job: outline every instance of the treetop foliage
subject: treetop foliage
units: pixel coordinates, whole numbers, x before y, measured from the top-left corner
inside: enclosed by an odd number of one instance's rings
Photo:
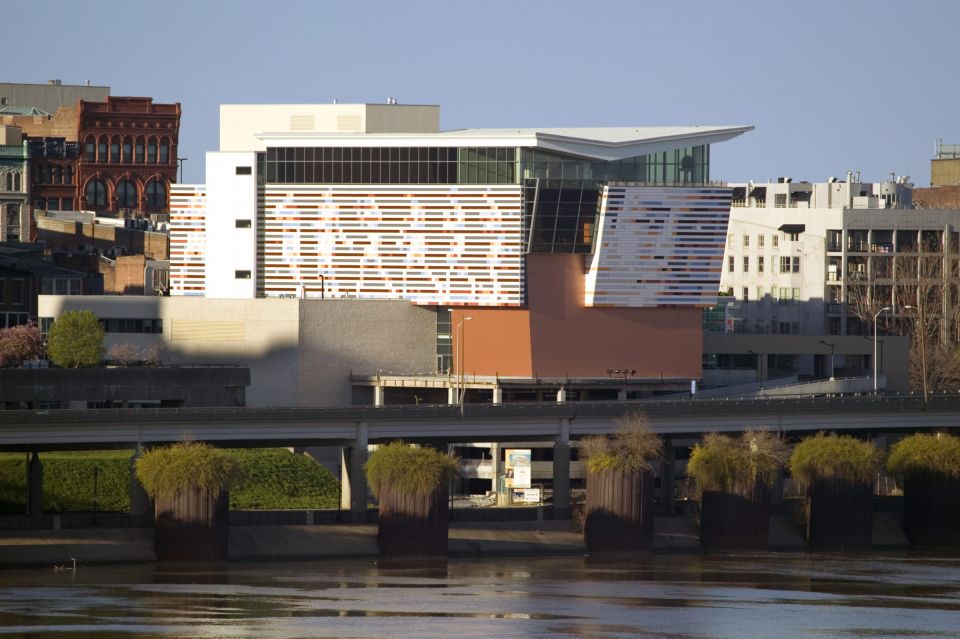
[[[57,365],[66,368],[91,367],[100,365],[104,355],[104,329],[100,321],[94,313],[88,310],[74,310],[65,312],[58,317],[50,328],[48,336],[48,356]]]

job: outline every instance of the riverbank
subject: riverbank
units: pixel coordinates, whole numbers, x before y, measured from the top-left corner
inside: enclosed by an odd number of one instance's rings
[[[81,564],[155,561],[152,528],[88,529],[0,532],[0,566],[35,565],[70,565],[73,557]],[[331,558],[374,557],[378,555],[375,524],[325,524],[317,525],[230,526],[229,559],[237,561]],[[452,556],[521,555],[587,553],[582,537],[569,520],[510,522],[452,522],[449,531],[448,553]],[[697,529],[690,515],[670,516],[655,519],[654,552],[701,552]],[[805,551],[806,545],[800,527],[791,516],[775,515],[771,517],[770,551]],[[877,549],[906,549],[910,548],[896,513],[874,513],[873,546]]]

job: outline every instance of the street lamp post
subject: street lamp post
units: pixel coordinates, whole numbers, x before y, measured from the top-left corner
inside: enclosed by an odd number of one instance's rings
[[[465,322],[473,319],[471,316],[463,317],[461,313],[461,318],[456,327],[457,333],[457,344],[458,348],[457,365],[459,370],[458,381],[458,403],[463,407],[465,396],[465,391],[464,386],[465,382],[464,377],[465,370],[463,358],[464,356],[463,326]]]
[[[183,165],[189,158],[175,158],[179,164],[179,183],[183,184]]]
[[[830,380],[833,381],[835,377],[834,372],[835,371],[834,364],[834,358],[836,343],[829,343],[825,341],[821,340],[820,343],[827,346],[831,349],[830,358]]]
[[[874,336],[873,361],[874,365],[873,380],[874,393],[877,393],[878,389],[878,375],[879,369],[877,332],[878,322],[878,318],[883,312],[890,311],[890,307],[883,307],[874,314],[873,329]]]

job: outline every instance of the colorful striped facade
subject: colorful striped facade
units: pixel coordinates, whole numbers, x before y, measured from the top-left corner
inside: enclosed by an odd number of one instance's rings
[[[173,184],[171,188],[170,227],[169,233],[170,239],[170,294],[177,296],[204,296],[206,291],[206,220],[206,188],[202,185],[179,185]]]
[[[634,187],[605,186],[601,195],[597,238],[589,263],[585,291],[585,305],[589,307],[706,307],[715,304],[720,280],[732,191],[726,188]]]

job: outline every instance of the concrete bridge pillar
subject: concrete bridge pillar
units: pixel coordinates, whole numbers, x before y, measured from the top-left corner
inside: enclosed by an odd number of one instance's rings
[[[496,386],[493,389],[493,395],[492,404],[498,405],[503,403],[503,391],[502,387]]]
[[[363,466],[367,459],[368,439],[368,423],[362,421],[357,423],[357,437],[351,445],[342,449],[341,476],[341,508],[349,509],[351,513],[366,513],[368,502],[368,488]]]
[[[131,516],[144,516],[148,514],[150,510],[150,499],[136,475],[136,464],[143,454],[142,448],[139,444],[136,450],[130,460],[130,483],[129,487],[130,509]]]
[[[376,385],[373,389],[374,397],[374,406],[384,406],[384,387],[380,385]]]
[[[569,517],[570,513],[570,420],[566,417],[560,417],[560,434],[555,438],[553,450],[553,495],[554,515],[555,519],[564,519]]]
[[[456,389],[451,385],[448,389],[448,405],[456,405],[460,403],[457,397],[457,393]]]
[[[27,468],[27,515],[33,517],[40,517],[43,513],[43,467],[38,452],[29,453],[30,457]]]
[[[665,439],[664,444],[664,457],[661,463],[661,500],[667,515],[671,515],[674,513],[675,469],[675,462],[676,456],[674,442],[669,439]]]

